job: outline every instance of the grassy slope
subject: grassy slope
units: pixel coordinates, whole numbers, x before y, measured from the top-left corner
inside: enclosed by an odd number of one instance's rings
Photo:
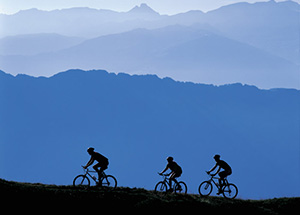
[[[0,189],[2,196],[5,196],[5,202],[17,202],[26,201],[32,203],[41,203],[54,206],[58,204],[66,205],[71,203],[73,209],[79,209],[88,203],[101,207],[119,211],[124,209],[161,210],[161,209],[174,210],[197,211],[205,213],[210,210],[211,214],[228,212],[231,214],[241,214],[246,212],[256,214],[293,214],[300,209],[300,198],[284,198],[264,200],[242,200],[238,199],[232,200],[228,200],[221,197],[214,197],[200,198],[199,195],[164,194],[137,188],[127,188],[123,187],[112,190],[105,190],[93,187],[87,190],[76,188],[72,186],[62,186],[38,184],[22,183],[6,181],[0,179]]]

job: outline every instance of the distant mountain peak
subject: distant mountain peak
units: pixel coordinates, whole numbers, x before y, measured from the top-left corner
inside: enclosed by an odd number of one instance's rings
[[[160,14],[154,10],[145,3],[143,3],[139,6],[136,6],[128,12],[133,13],[140,13],[155,14]]]
[[[26,14],[25,15],[29,14],[31,14],[29,15],[42,13],[47,12],[36,8],[29,8],[31,9],[27,9],[21,10],[15,14],[19,15],[21,14],[22,15]]]

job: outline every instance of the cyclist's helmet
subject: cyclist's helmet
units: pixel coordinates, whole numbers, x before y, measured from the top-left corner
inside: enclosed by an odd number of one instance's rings
[[[169,156],[168,158],[167,156],[167,161],[170,162],[174,161],[173,160],[173,157]]]
[[[88,153],[94,152],[94,148],[93,147],[89,147],[87,150]]]
[[[220,159],[220,155],[218,154],[217,153],[214,157],[214,159]]]

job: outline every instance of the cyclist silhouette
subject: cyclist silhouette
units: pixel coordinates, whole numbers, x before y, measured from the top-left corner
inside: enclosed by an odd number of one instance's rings
[[[85,169],[91,165],[92,165],[95,160],[99,162],[97,164],[93,166],[93,168],[98,174],[98,181],[102,181],[100,179],[104,170],[108,168],[108,163],[109,165],[108,159],[104,156],[97,152],[95,152],[93,147],[91,147],[87,149],[87,151],[91,156],[90,160],[88,162],[83,168]],[[97,168],[101,167],[100,168],[100,169]]]
[[[224,178],[232,174],[232,170],[231,168],[225,161],[221,160],[220,159],[220,154],[219,156],[218,154],[214,156],[214,158],[216,162],[215,166],[210,170],[206,172],[209,174],[213,171],[219,166],[219,168],[216,172],[215,174],[212,174],[213,176],[219,173],[220,178],[219,181],[219,190],[217,194],[218,195],[222,193],[222,188],[225,183]],[[220,172],[221,169],[223,169],[225,170]]]
[[[174,160],[173,157],[167,157],[168,164],[167,165],[165,169],[160,173],[158,174],[161,175],[169,169],[172,171],[167,175],[170,175],[169,180],[170,190],[173,188],[171,188],[172,186],[172,179],[177,185],[178,183],[176,179],[176,178],[181,176],[182,172],[182,168],[175,162],[172,160]]]

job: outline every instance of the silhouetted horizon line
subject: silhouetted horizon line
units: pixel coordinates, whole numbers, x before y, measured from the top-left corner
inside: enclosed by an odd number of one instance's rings
[[[217,85],[218,84],[197,83],[199,82],[187,81],[175,80],[174,78],[166,76],[167,77],[161,77],[156,74],[131,74],[123,72],[111,72],[104,69],[93,69],[89,70],[79,69],[69,69],[64,71],[58,72],[50,76],[38,76],[30,75],[23,73],[19,73],[15,75],[6,72],[0,69],[0,76],[2,72],[3,73],[14,78],[25,77],[39,79],[44,79],[42,78],[49,79],[54,78],[61,75],[77,72],[86,72],[84,73],[93,72],[104,72],[108,74],[119,76],[126,75],[124,76],[133,77],[154,77],[160,80],[169,80],[177,83],[190,84],[207,86],[218,87],[238,86],[238,85],[242,87],[251,87],[255,88],[259,90],[292,90],[299,91],[300,93],[300,90],[293,88],[272,88],[266,89],[257,87],[257,86],[245,83],[238,82],[234,82],[230,83]]]

